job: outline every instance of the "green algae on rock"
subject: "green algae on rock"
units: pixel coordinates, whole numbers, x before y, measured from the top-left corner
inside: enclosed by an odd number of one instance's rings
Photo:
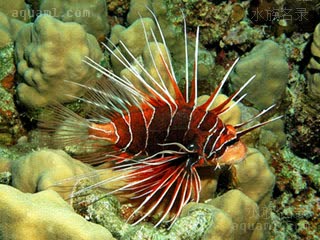
[[[11,173],[9,172],[0,172],[0,184],[2,184],[9,185],[11,182]]]
[[[318,228],[319,226],[319,206],[320,172],[320,168],[319,164],[314,164],[307,159],[300,158],[294,155],[290,149],[286,147],[275,156],[272,164],[275,170],[277,177],[274,200],[272,201],[270,206],[272,210],[271,217],[271,229],[272,237],[280,236],[284,239],[291,239],[295,240],[302,239],[320,239]]]
[[[288,129],[290,146],[294,153],[301,157],[307,157],[311,162],[318,163],[320,162],[320,140],[319,136],[320,132],[320,118],[319,114],[320,108],[319,102],[320,96],[320,65],[319,61],[320,53],[320,26],[319,23],[315,29],[311,46],[311,57],[307,66],[306,79],[302,76],[296,79],[295,85],[290,88],[291,99],[290,111],[287,112],[286,128]]]
[[[217,208],[206,204],[189,203],[183,210],[181,216],[172,227],[170,230],[161,229],[157,229],[151,224],[147,222],[141,223],[135,226],[128,224],[120,215],[120,206],[118,201],[112,196],[107,196],[102,192],[98,190],[88,190],[84,193],[84,197],[75,197],[73,203],[76,210],[86,218],[107,228],[117,239],[126,240],[135,240],[146,239],[163,240],[168,239],[177,240],[182,239],[187,240],[208,239],[231,239],[232,233],[232,224],[230,219],[227,215]]]
[[[24,82],[20,83],[17,88],[18,95],[21,102],[29,107],[42,107],[54,101],[62,103],[74,101],[74,97],[69,96],[78,96],[84,93],[84,89],[74,84],[71,84],[65,81],[77,82],[81,84],[88,83],[96,79],[96,71],[82,61],[87,56],[98,62],[102,59],[103,55],[95,37],[85,32],[82,26],[77,23],[64,23],[48,15],[40,15],[33,24],[25,25],[18,34],[16,44],[16,60],[18,73],[24,78]]]
[[[14,58],[14,47],[13,42],[9,42],[8,44],[0,48],[0,81],[2,82],[3,79],[10,74],[13,75],[15,71]]]
[[[8,146],[14,144],[18,139],[24,132],[24,128],[23,128],[21,120],[19,118],[19,114],[15,107],[13,94],[12,94],[6,90],[2,87],[0,87],[0,144],[6,145]]]
[[[14,46],[12,42],[0,49],[0,144],[7,145],[11,145],[15,143],[18,139],[24,132],[23,124],[20,119],[20,115],[17,110],[15,105],[14,96],[14,76],[15,72],[14,57]]]

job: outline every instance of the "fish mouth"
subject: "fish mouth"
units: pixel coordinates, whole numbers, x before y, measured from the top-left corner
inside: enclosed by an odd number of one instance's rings
[[[232,165],[242,161],[246,156],[247,154],[247,148],[245,144],[240,141],[238,141],[232,145],[228,146],[223,154],[217,159],[217,163],[220,165]]]

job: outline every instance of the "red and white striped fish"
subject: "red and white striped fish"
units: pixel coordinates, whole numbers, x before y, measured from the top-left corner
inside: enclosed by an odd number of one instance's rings
[[[197,65],[199,38],[199,28],[197,29],[193,78],[191,82],[191,90],[189,95],[188,73],[186,72],[186,92],[182,94],[177,84],[166,43],[159,24],[156,18],[155,19],[165,51],[160,51],[160,44],[152,31],[153,40],[159,51],[160,61],[165,72],[160,74],[148,40],[147,44],[152,61],[160,81],[155,79],[121,42],[122,47],[142,70],[144,78],[120,52],[114,55],[138,80],[143,89],[138,88],[129,80],[116,75],[111,71],[104,68],[89,58],[84,61],[108,78],[104,81],[100,81],[93,87],[83,85],[76,83],[69,83],[84,87],[87,91],[86,97],[76,98],[91,105],[93,109],[90,119],[84,119],[61,105],[55,105],[50,108],[54,111],[52,118],[41,122],[40,127],[46,131],[53,132],[52,139],[57,146],[66,146],[92,140],[105,141],[109,146],[97,145],[90,145],[101,154],[97,159],[93,153],[88,162],[95,164],[108,162],[113,163],[113,168],[118,171],[124,170],[124,174],[97,183],[91,187],[98,187],[104,184],[123,180],[126,184],[108,193],[127,195],[139,202],[134,211],[128,219],[129,222],[139,212],[143,212],[142,216],[134,221],[135,225],[156,212],[163,200],[167,201],[155,226],[159,226],[167,218],[173,224],[186,204],[191,201],[199,202],[202,183],[196,168],[203,166],[212,166],[231,165],[244,159],[246,155],[246,147],[240,140],[241,136],[280,117],[273,119],[242,130],[240,128],[269,111],[273,106],[263,111],[253,118],[243,123],[234,126],[226,124],[219,117],[229,110],[246,96],[239,97],[242,90],[249,84],[253,77],[243,86],[217,107],[210,109],[232,70],[238,60],[236,60],[224,78],[205,103],[197,105]],[[188,69],[187,35],[185,29],[185,43],[186,69]],[[169,83],[164,83],[163,74],[169,79]],[[105,46],[112,55],[113,51],[109,47]],[[228,104],[237,98],[235,104]],[[147,30],[143,27],[147,40]]]

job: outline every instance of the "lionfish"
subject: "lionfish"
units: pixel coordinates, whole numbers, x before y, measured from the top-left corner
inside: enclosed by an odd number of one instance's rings
[[[184,32],[186,79],[185,93],[181,92],[178,86],[167,45],[158,20],[152,12],[165,51],[160,51],[160,43],[157,39],[152,29],[150,30],[169,84],[164,81],[150,47],[146,29],[142,21],[146,42],[152,63],[157,72],[158,80],[153,77],[122,42],[120,43],[127,53],[142,70],[143,76],[119,50],[120,56],[113,53],[112,49],[103,43],[107,50],[112,54],[137,78],[143,89],[136,87],[130,80],[116,75],[90,58],[86,58],[85,62],[108,78],[98,82],[94,87],[73,82],[69,83],[85,88],[87,92],[84,97],[73,97],[92,106],[91,119],[83,118],[60,104],[51,106],[53,113],[51,118],[40,122],[40,127],[46,131],[53,133],[52,140],[57,146],[66,146],[92,140],[106,141],[107,146],[97,144],[90,146],[100,154],[98,158],[93,154],[88,160],[91,164],[110,163],[113,169],[125,173],[99,182],[89,188],[100,187],[105,184],[124,180],[124,185],[106,193],[109,194],[120,194],[138,202],[136,208],[128,218],[130,222],[139,211],[144,213],[132,223],[137,224],[155,213],[164,200],[166,203],[155,226],[157,227],[166,220],[173,225],[185,205],[191,201],[198,202],[200,198],[201,180],[197,170],[198,167],[211,166],[218,168],[223,165],[232,165],[244,159],[246,155],[246,146],[241,142],[240,138],[247,133],[255,129],[279,118],[279,117],[260,123],[242,130],[239,129],[269,111],[274,105],[266,109],[247,121],[233,126],[225,123],[219,117],[228,111],[244,98],[245,94],[239,97],[242,90],[251,82],[254,77],[250,78],[240,89],[215,108],[210,109],[238,60],[235,61],[221,82],[211,94],[207,101],[200,105],[197,102],[197,73],[199,38],[199,26],[196,32],[195,48],[193,70],[193,77],[190,85],[188,77],[188,56],[186,23],[184,19]],[[230,104],[236,97],[238,100]]]

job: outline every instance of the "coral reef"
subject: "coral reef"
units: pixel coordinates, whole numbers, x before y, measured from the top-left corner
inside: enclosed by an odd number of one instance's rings
[[[254,226],[256,225],[259,218],[259,208],[255,201],[254,201],[239,190],[231,190],[226,193],[210,201],[209,203],[226,213],[231,217],[233,224],[233,232],[234,238],[239,239],[249,239],[252,234],[254,230]]]
[[[295,31],[296,32],[311,32],[319,20],[318,3],[316,0],[310,0],[306,1],[294,0],[290,1],[288,0],[272,1],[254,0],[250,1],[249,14],[250,19],[254,22],[260,24],[269,24],[273,26],[275,35],[279,35],[283,33],[290,34]]]
[[[6,88],[9,90],[10,88],[10,84],[12,87],[13,83],[9,84],[10,81],[5,79],[7,77],[14,74],[15,70],[14,59],[14,47],[12,42],[9,42],[8,44],[0,48],[0,78],[2,85],[2,87]]]
[[[152,19],[148,18],[143,18],[137,20],[126,29],[120,28],[119,24],[116,30],[112,31],[113,35],[112,34],[111,38],[114,42],[112,43],[117,44],[121,41],[130,51],[135,58],[141,55],[143,50],[146,45],[146,39],[143,30],[143,25],[147,29],[151,29],[155,32],[155,24]],[[115,56],[111,56],[111,62],[113,69],[118,75],[124,67]],[[125,48],[124,50],[121,44],[117,49],[114,50],[114,53],[121,58],[121,56],[119,56],[120,50],[123,55],[124,53],[126,58],[131,59],[131,57],[126,53]],[[151,33],[149,30],[147,35],[148,41],[152,39]],[[117,35],[119,36],[117,39]]]
[[[74,100],[74,96],[78,96],[83,93],[83,89],[77,85],[71,84],[65,81],[71,81],[79,83],[88,83],[96,79],[96,74],[95,70],[83,62],[84,58],[87,56],[98,62],[102,59],[102,53],[96,40],[92,35],[86,33],[82,27],[76,23],[64,23],[48,15],[43,15],[38,17],[36,21],[23,27],[17,36],[16,47],[16,53],[17,69],[19,73],[24,78],[24,82],[19,84],[17,90],[20,101],[29,107],[39,107],[44,106],[53,101],[57,101],[62,103]]]
[[[288,147],[277,154],[274,155],[272,165],[276,172],[277,178],[275,192],[276,199],[271,203],[272,212],[271,216],[272,222],[271,227],[273,235],[279,236],[283,239],[320,239],[319,233],[317,229],[320,223],[319,216],[319,207],[320,171],[319,164],[315,165],[306,159],[299,158],[292,153]]]
[[[236,25],[236,26],[232,27],[226,31],[219,44],[220,47],[224,48],[230,46],[234,46],[234,45],[238,46],[241,50],[245,51],[249,49],[252,44],[258,44],[261,39],[263,39],[264,35],[263,31],[260,30],[262,29],[256,28],[252,28],[248,23],[248,22],[243,21]]]
[[[320,147],[319,149],[320,141],[319,137],[320,131],[320,119],[319,114],[320,107],[318,103],[320,98],[320,69],[318,59],[320,55],[320,24],[315,29],[311,46],[311,58],[307,67],[306,78],[301,78],[302,81],[298,82],[295,86],[295,91],[291,91],[292,98],[292,102],[290,106],[290,111],[287,112],[288,120],[286,126],[290,134],[289,138],[292,151],[302,157],[308,157],[313,163],[320,163]]]
[[[0,0],[0,188],[1,195],[0,218],[6,222],[0,225],[0,239],[15,239],[36,238],[43,239],[180,239],[293,239],[319,239],[319,201],[320,121],[319,117],[320,81],[320,43],[319,4],[317,0],[225,1],[130,0],[52,1],[44,0],[10,1]],[[97,77],[96,71],[81,61],[88,56],[136,84],[131,73],[114,57],[102,52],[98,42],[104,41],[112,25],[109,47],[116,53],[122,52],[148,82],[148,75],[141,70],[140,63],[154,78],[159,79],[149,54],[141,22],[145,23],[150,48],[161,74],[165,72],[150,29],[160,38],[153,16],[145,6],[149,7],[156,15],[165,37],[170,56],[164,56],[166,62],[172,61],[176,77],[182,90],[185,82],[185,58],[183,34],[183,13],[186,17],[189,55],[189,72],[192,72],[195,31],[200,25],[200,40],[198,64],[199,96],[211,92],[236,58],[241,57],[229,84],[221,90],[229,95],[253,75],[258,75],[244,92],[249,94],[244,100],[221,117],[223,121],[234,125],[254,117],[260,110],[276,103],[275,108],[263,117],[252,121],[248,127],[275,116],[286,115],[282,119],[255,130],[242,139],[248,147],[247,159],[231,168],[223,167],[219,169],[206,168],[200,169],[202,190],[199,203],[189,203],[171,229],[154,228],[152,222],[158,220],[150,217],[146,222],[133,226],[125,220],[133,211],[132,206],[98,189],[85,189],[88,194],[71,199],[72,208],[50,189],[54,189],[65,199],[75,187],[80,189],[116,174],[111,171],[96,171],[74,159],[62,151],[45,149],[38,151],[41,141],[35,128],[34,113],[48,114],[39,108],[53,102],[70,103],[76,97],[83,95],[82,89],[68,83],[93,84]],[[67,106],[85,116],[87,111],[78,100]],[[75,144],[64,149],[71,155],[78,154],[82,147]],[[133,61],[120,42],[124,43],[137,59]],[[212,107],[225,100],[227,96],[220,94]],[[201,96],[198,100],[199,105],[209,97]],[[165,46],[159,41],[159,47],[162,52]],[[1,184],[11,185],[25,193]]]
[[[239,107],[240,106],[235,105],[228,113],[222,115],[220,119],[225,123],[228,124],[235,125],[241,122],[241,111]],[[211,109],[215,108],[216,107],[223,102],[229,97],[223,94],[219,94],[214,102],[210,108]],[[206,102],[206,100],[210,97],[207,95],[203,95],[197,98],[198,105],[200,105]],[[234,104],[234,101],[231,101],[231,102],[226,105],[228,106],[232,106],[230,105]]]
[[[320,64],[319,60],[320,54],[320,24],[318,24],[314,30],[313,41],[311,47],[311,52],[313,57],[310,60],[308,67],[307,77],[308,81],[308,95],[312,98],[316,100],[320,100]]]
[[[150,55],[144,32],[144,27],[146,30],[147,38],[153,46],[151,51],[154,56],[156,56],[158,51],[157,47],[155,47],[154,40],[151,33],[151,30],[157,34],[158,31],[153,20],[150,18],[139,18],[126,28],[120,25],[115,25],[112,29],[110,39],[114,45],[120,45],[113,51],[117,57],[111,55],[111,64],[114,72],[123,76],[128,76],[129,73],[119,61],[118,56],[121,60],[123,58],[119,55],[122,54],[128,59],[132,59],[124,48],[120,42],[124,43],[125,45],[132,54],[149,71],[153,72],[152,76],[154,77],[157,75],[154,70],[151,70],[153,64],[149,56]],[[185,65],[184,44],[181,29],[176,33],[172,28],[165,28],[167,29],[162,29],[166,38],[166,43],[170,50],[172,63],[175,69],[175,74],[178,81],[185,82]],[[198,58],[198,77],[200,82],[203,81],[203,84],[199,84],[200,88],[199,92],[201,93],[205,92],[203,88],[208,92],[208,86],[211,86],[211,91],[213,83],[207,84],[208,79],[212,79],[212,72],[214,65],[214,56],[209,52],[200,46]],[[194,41],[189,41],[188,48],[191,54],[194,50]],[[160,17],[159,21],[162,26],[168,26],[168,23],[164,22]],[[138,72],[139,70],[139,65],[132,60],[132,65],[136,65]],[[191,55],[188,60],[192,63],[194,58]],[[161,62],[158,62],[157,67],[162,66],[161,60],[157,59]],[[189,71],[192,71],[192,65],[189,66]],[[163,57],[167,58],[166,53]],[[175,46],[172,48],[169,46]],[[124,72],[120,72],[124,69]]]
[[[152,7],[151,2],[153,1],[147,0],[131,0],[130,3],[130,9],[127,16],[127,21],[130,25],[131,24],[140,18],[140,16],[144,18],[152,18],[152,15],[148,8],[151,9]]]
[[[109,17],[110,25],[113,26],[116,24],[123,24],[126,20],[125,18],[129,10],[129,4],[130,6],[129,0],[115,0],[117,1],[111,0],[107,0],[108,14],[110,16],[116,17],[111,19]]]
[[[9,17],[2,12],[0,10],[0,36],[1,34],[0,41],[0,48],[2,48],[11,43],[15,40],[17,33],[20,29],[25,23],[16,19],[12,18]]]
[[[85,30],[89,33],[93,35],[100,40],[104,40],[109,31],[109,27],[107,15],[107,10],[106,1],[102,0],[96,0],[86,1],[82,0],[78,1],[70,0],[65,1],[57,0],[53,1],[47,0],[42,0],[40,6],[40,11],[48,13],[55,17],[64,22],[76,22],[83,26]]]
[[[30,6],[27,4],[26,4],[24,0],[10,1],[1,0],[0,3],[0,11],[4,13],[9,17],[26,22],[30,21],[31,19],[31,15]]]
[[[126,216],[127,210],[130,215],[130,204],[120,206],[114,198],[110,196],[104,197],[101,201],[95,202],[94,199],[99,199],[105,194],[97,190],[87,190],[83,197],[76,197],[73,202],[75,209],[89,219],[106,227],[115,237],[123,239],[137,239],[145,238],[174,239],[248,239],[252,236],[266,237],[268,232],[269,220],[269,213],[266,207],[269,202],[274,182],[274,177],[262,155],[256,150],[250,149],[247,159],[236,167],[237,188],[242,190],[231,190],[220,196],[211,200],[205,204],[191,203],[186,206],[183,211],[181,216],[169,231],[156,231],[150,224],[144,223],[134,226],[124,222],[119,215]],[[206,189],[208,185],[203,190],[211,192],[211,189]],[[80,183],[79,189],[83,188]],[[248,178],[244,177],[248,174]]]
[[[110,240],[114,239],[111,234],[111,233],[101,226],[89,222],[74,212],[72,208],[55,192],[51,190],[44,191],[34,194],[23,193],[12,187],[0,184],[0,192],[2,196],[0,202],[0,216],[2,224],[0,224],[0,233],[1,239],[6,240],[38,239],[42,240],[53,239],[75,239],[79,240],[98,239],[103,239]]]
[[[183,210],[181,216],[169,231],[155,229],[152,224],[144,223],[134,226],[133,226],[125,222],[122,216],[126,214],[124,210],[121,209],[118,201],[111,196],[105,197],[104,193],[95,190],[86,196],[74,199],[75,208],[88,219],[105,227],[118,239],[129,239],[133,240],[137,239],[172,239],[176,240],[181,239],[191,240],[198,239],[233,239],[233,226],[230,217],[222,211],[208,204],[203,204],[189,203]],[[90,203],[97,198],[102,198],[101,201],[95,202],[84,208],[83,205],[77,206],[77,202],[84,203]]]
[[[15,72],[14,57],[14,48],[13,43],[9,43],[9,44],[2,48],[0,48],[0,104],[0,144],[9,145],[14,144],[20,136],[24,133],[24,129],[20,120],[18,111],[16,109],[14,101],[14,76]]]
[[[273,185],[274,178],[261,154],[256,150],[250,149],[246,160],[236,167],[236,187],[242,190],[231,190],[205,204],[192,203],[184,209],[181,216],[169,231],[157,230],[149,223],[143,223],[133,227],[123,219],[131,207],[126,204],[120,206],[119,202],[112,196],[107,196],[101,190],[89,188],[78,197],[73,198],[72,203],[77,212],[92,221],[104,226],[116,237],[124,239],[141,239],[141,236],[148,237],[163,237],[173,239],[221,239],[225,237],[232,239],[239,234],[243,237],[238,239],[248,239],[254,232],[254,225],[260,221],[259,214],[268,201]],[[12,185],[24,192],[34,193],[40,191],[49,192],[45,189],[55,189],[66,199],[72,191],[87,186],[88,182],[96,181],[99,176],[100,180],[111,177],[113,173],[109,170],[94,172],[88,167],[80,162],[73,159],[60,150],[41,150],[29,154],[13,161],[4,159],[0,160],[1,171],[7,174],[12,173]],[[214,197],[212,190],[212,185],[204,185],[204,196]],[[234,223],[239,225],[237,229],[233,229]],[[215,181],[221,181],[217,174]],[[265,231],[259,231],[261,235],[265,235]],[[59,181],[70,177],[68,181]],[[246,224],[245,228],[239,224]],[[61,184],[53,186],[57,182]],[[10,223],[8,227],[14,227]],[[198,227],[201,221],[201,228]],[[76,188],[72,187],[76,183]],[[97,201],[94,199],[102,199]]]
[[[275,103],[279,103],[279,102],[284,94],[288,79],[289,69],[285,57],[278,44],[270,40],[265,40],[252,49],[249,54],[242,58],[235,68],[235,70],[231,76],[232,86],[233,90],[239,89],[248,79],[254,75],[256,75],[255,79],[249,85],[244,92],[249,93],[245,100],[249,101],[255,107],[261,110],[266,108]]]
[[[79,161],[73,159],[63,151],[59,150],[40,150],[42,151],[33,152],[14,161],[10,162],[8,170],[12,173],[12,186],[13,186],[22,191],[32,193],[48,189],[55,189],[54,184],[64,179],[71,178],[74,176],[90,173],[92,169]],[[62,191],[61,195],[66,198],[71,194],[67,191]],[[67,183],[72,185],[72,181]],[[60,189],[58,185],[56,189]]]

